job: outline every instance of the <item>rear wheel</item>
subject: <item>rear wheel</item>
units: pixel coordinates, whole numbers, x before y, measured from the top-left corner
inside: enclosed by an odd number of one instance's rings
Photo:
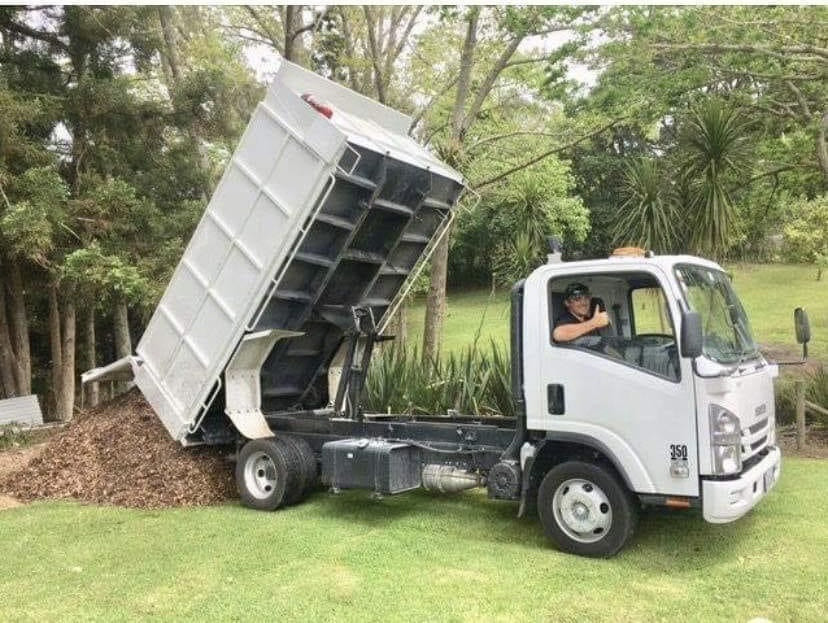
[[[538,493],[538,511],[546,533],[561,550],[574,554],[593,557],[609,557],[617,553],[627,542],[634,532],[638,518],[638,507],[633,497],[613,471],[600,465],[578,461],[569,461],[556,466],[548,472],[541,484]]]
[[[296,490],[299,479],[299,471],[294,451],[280,440],[273,438],[250,440],[242,447],[237,460],[235,475],[237,487],[242,503],[246,506],[261,510],[274,510],[287,503],[288,493]]]
[[[279,440],[286,444],[292,453],[295,462],[298,479],[295,489],[288,492],[287,497],[287,503],[292,504],[301,501],[310,490],[316,485],[317,477],[317,465],[315,457],[311,448],[307,441],[299,437],[287,435],[279,437]]]

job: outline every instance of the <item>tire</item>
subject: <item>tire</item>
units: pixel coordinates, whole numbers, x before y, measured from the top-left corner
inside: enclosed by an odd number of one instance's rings
[[[283,441],[273,438],[250,440],[242,447],[237,460],[235,471],[236,485],[242,502],[245,506],[260,510],[276,510],[287,503],[288,493],[297,489],[299,477],[298,463],[293,451]]]
[[[288,492],[287,499],[287,504],[293,504],[301,501],[311,489],[315,486],[317,479],[317,463],[315,457],[311,448],[307,441],[299,437],[288,435],[277,438],[286,445],[293,454],[298,475],[298,481],[294,490]]]
[[[601,465],[577,461],[569,461],[553,467],[542,480],[538,493],[538,511],[545,533],[562,551],[588,557],[611,557],[621,550],[634,533],[638,520],[638,505],[631,494],[613,471]]]

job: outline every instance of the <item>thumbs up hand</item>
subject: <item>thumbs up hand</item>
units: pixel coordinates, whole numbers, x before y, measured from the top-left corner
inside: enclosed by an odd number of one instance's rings
[[[607,312],[600,309],[600,306],[596,306],[594,313],[590,321],[594,329],[600,329],[605,327],[609,325],[610,321]]]

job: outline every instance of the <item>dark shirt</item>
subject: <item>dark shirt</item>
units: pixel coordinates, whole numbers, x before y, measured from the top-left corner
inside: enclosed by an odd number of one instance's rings
[[[587,320],[580,320],[576,317],[566,308],[555,320],[555,327],[571,324],[579,324]],[[600,337],[600,333],[598,329],[593,329],[593,330],[580,336],[580,338],[589,336]]]

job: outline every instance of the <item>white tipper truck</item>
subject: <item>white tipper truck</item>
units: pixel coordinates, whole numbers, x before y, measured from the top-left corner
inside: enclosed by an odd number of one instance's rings
[[[633,534],[641,506],[697,507],[708,522],[730,522],[746,514],[780,478],[780,454],[775,437],[773,380],[778,368],[765,360],[754,342],[747,317],[722,267],[698,257],[637,255],[579,262],[549,261],[512,289],[511,359],[515,417],[421,416],[364,413],[360,399],[371,355],[406,288],[449,225],[464,187],[463,177],[407,136],[410,118],[285,61],[256,110],[135,351],[137,355],[82,375],[84,383],[129,372],[173,438],[184,444],[236,444],[236,482],[243,504],[268,511],[300,501],[320,480],[332,489],[363,488],[384,496],[420,488],[449,492],[486,486],[490,498],[517,502],[520,516],[535,507],[547,534],[561,550],[587,556],[611,556],[620,550]],[[555,320],[565,309],[564,293],[572,282],[587,288],[612,321],[601,333],[563,344],[552,340]],[[808,341],[807,316],[796,311],[799,342]]]

